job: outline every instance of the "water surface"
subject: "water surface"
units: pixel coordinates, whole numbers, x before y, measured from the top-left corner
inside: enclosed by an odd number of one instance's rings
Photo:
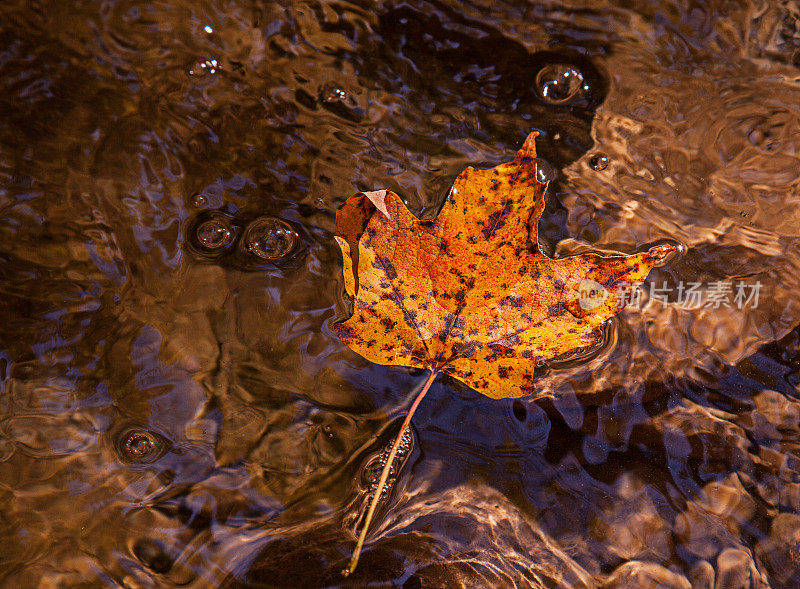
[[[800,255],[800,69],[800,13],[792,2],[522,3],[120,0],[49,3],[9,0],[0,7],[0,391],[0,582],[8,587],[168,586],[647,587],[794,587],[800,585]],[[588,358],[551,365],[539,380],[541,398],[493,401],[446,377],[436,382],[414,418],[414,431],[356,574],[345,582],[339,575],[352,547],[382,450],[395,432],[407,396],[424,378],[418,371],[372,365],[344,347],[329,330],[343,304],[339,251],[332,237],[335,209],[356,190],[392,188],[421,216],[434,216],[455,176],[467,165],[490,166],[509,159],[533,129],[553,177],[539,234],[552,256],[590,250],[632,252],[665,239],[682,242],[689,251],[648,278],[668,296],[615,319],[603,348]],[[685,308],[677,289],[691,282],[707,296],[717,283],[734,284],[729,306]],[[734,303],[735,284],[761,284],[757,308]]]

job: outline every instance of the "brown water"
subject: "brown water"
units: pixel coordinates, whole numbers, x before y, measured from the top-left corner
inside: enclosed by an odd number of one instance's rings
[[[8,0],[0,6],[0,318],[0,582],[7,587],[321,586],[496,587],[602,586],[797,587],[800,583],[800,239],[800,11],[794,2],[577,3],[397,3],[113,0],[64,2]],[[460,169],[506,161],[531,130],[541,131],[539,149],[554,174],[540,233],[554,255],[593,249],[631,252],[665,238],[687,244],[688,253],[652,273],[648,284],[673,288],[696,281],[707,296],[714,282],[762,284],[758,306],[686,309],[673,289],[667,302],[627,311],[611,324],[604,348],[591,357],[552,365],[539,380],[542,399],[490,401],[451,379],[440,379],[423,402],[357,573],[346,582],[338,575],[348,556],[386,444],[395,432],[407,397],[423,378],[419,372],[370,364],[344,347],[329,330],[342,297],[339,251],[332,237],[335,208],[357,189],[393,188],[420,214],[433,215]],[[584,81],[569,87],[564,71]]]

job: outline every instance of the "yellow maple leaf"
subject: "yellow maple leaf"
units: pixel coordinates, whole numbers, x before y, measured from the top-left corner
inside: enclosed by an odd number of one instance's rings
[[[460,174],[435,220],[417,220],[397,195],[386,190],[354,194],[337,212],[337,238],[343,254],[346,292],[355,298],[353,316],[333,328],[349,347],[374,363],[425,368],[451,375],[477,391],[492,398],[517,397],[535,392],[532,380],[536,363],[597,342],[599,326],[625,306],[621,288],[642,282],[652,267],[677,248],[663,245],[635,255],[607,256],[588,254],[555,259],[545,256],[538,247],[536,229],[543,210],[546,185],[538,181],[534,133],[530,135],[513,160],[488,170],[467,169]]]

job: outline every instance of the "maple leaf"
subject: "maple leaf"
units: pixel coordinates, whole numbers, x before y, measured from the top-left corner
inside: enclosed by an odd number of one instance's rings
[[[459,175],[435,220],[420,220],[411,213],[397,195],[387,190],[357,193],[337,210],[336,237],[342,251],[345,288],[355,304],[351,317],[333,327],[344,344],[374,363],[427,368],[431,372],[410,406],[385,463],[345,576],[354,571],[371,522],[402,438],[418,406],[439,372],[449,374],[481,393],[492,398],[517,397],[536,392],[532,381],[537,363],[599,341],[599,326],[625,306],[625,291],[644,280],[652,267],[678,248],[667,244],[633,255],[603,256],[591,253],[551,260],[539,250],[536,228],[544,208],[545,184],[537,180],[536,133],[530,134],[513,160],[485,171],[469,167]]]
[[[451,375],[477,391],[492,398],[519,397],[536,391],[532,381],[537,361],[546,360],[599,341],[599,326],[624,307],[623,287],[643,282],[651,268],[678,248],[664,245],[633,255],[603,256],[591,253],[552,260],[539,250],[536,228],[543,211],[546,185],[538,180],[534,132],[511,161],[483,171],[469,167],[459,175],[435,220],[417,220],[396,194],[385,190],[355,194],[337,210],[336,238],[343,252],[345,289],[355,299],[352,317],[333,327],[341,340],[360,355],[378,364],[418,367]]]

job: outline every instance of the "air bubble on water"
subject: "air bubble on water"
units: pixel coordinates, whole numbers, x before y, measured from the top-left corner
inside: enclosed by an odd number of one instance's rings
[[[205,249],[212,251],[218,251],[230,246],[234,239],[234,232],[228,220],[222,217],[215,217],[202,222],[197,227],[195,231],[195,236],[199,245]]]
[[[536,175],[537,181],[543,184],[549,183],[556,178],[557,174],[555,169],[547,160],[540,158],[536,158]]]
[[[265,216],[255,220],[247,226],[244,236],[245,249],[252,255],[266,261],[277,261],[289,255],[296,247],[299,237],[290,224],[278,218]]]
[[[204,31],[209,34],[213,33],[213,29],[211,26],[207,25],[204,27]]]
[[[346,92],[339,85],[334,82],[328,82],[320,87],[319,94],[320,100],[325,103],[331,104],[332,103],[340,103],[344,102],[347,96]]]
[[[541,98],[547,103],[555,105],[562,105],[577,101],[588,93],[589,87],[579,70],[568,64],[548,64],[541,69],[536,77],[536,89]]]
[[[169,442],[162,435],[137,427],[129,427],[122,432],[115,442],[115,447],[120,460],[128,464],[147,464],[155,461],[165,453],[169,446]]]
[[[128,454],[135,458],[141,458],[146,456],[152,452],[156,445],[154,439],[146,432],[136,432],[127,436],[124,442],[124,446]]]
[[[191,200],[192,205],[199,208],[205,208],[208,204],[208,197],[202,194],[198,193],[193,196]]]
[[[597,153],[590,158],[589,164],[592,169],[596,171],[601,171],[605,169],[608,165],[608,158],[605,154],[601,153]]]

